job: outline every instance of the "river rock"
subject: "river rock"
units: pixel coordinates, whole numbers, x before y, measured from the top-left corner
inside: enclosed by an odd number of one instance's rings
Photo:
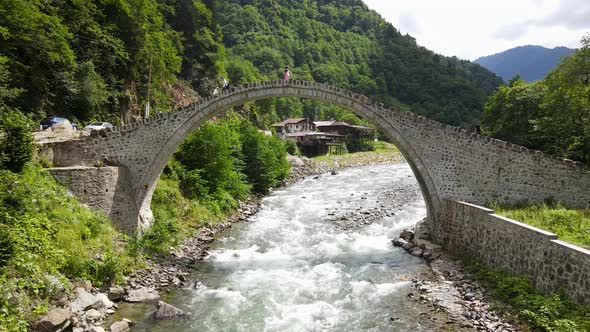
[[[104,328],[103,328],[99,326],[89,326],[87,330],[89,332],[105,332]]]
[[[71,315],[70,310],[59,308],[55,308],[50,311],[38,321],[35,325],[35,330],[41,332],[48,332],[59,331],[63,330],[70,325],[69,319]]]
[[[423,253],[422,249],[421,249],[417,247],[414,247],[409,250],[409,252],[410,254],[417,257],[421,257]]]
[[[124,320],[113,323],[113,324],[110,325],[110,328],[111,332],[126,332],[130,330],[130,325],[128,321]]]
[[[162,301],[158,301],[158,310],[155,314],[155,319],[160,320],[168,320],[172,319],[181,318],[191,314]]]
[[[95,296],[98,300],[98,301],[95,306],[96,309],[96,307],[110,309],[114,306],[114,303],[110,300],[109,299],[107,295],[103,293],[100,293]]]
[[[407,241],[401,238],[397,238],[397,239],[392,240],[392,244],[397,247],[403,247],[407,242]]]
[[[130,290],[126,298],[126,301],[131,302],[144,302],[155,301],[159,300],[160,297],[158,292],[153,288],[144,287],[139,289],[134,290]]]
[[[408,242],[406,243],[401,247],[404,249],[408,251],[414,247],[415,246],[412,242]]]
[[[84,315],[87,321],[93,322],[101,319],[104,315],[103,313],[95,309],[89,309]]]
[[[70,305],[72,312],[81,312],[93,307],[97,306],[97,304],[102,302],[102,299],[95,296],[89,293],[83,288],[78,288],[74,289],[77,294],[77,297]]]
[[[469,292],[464,295],[464,300],[469,301],[474,301],[476,297],[476,294],[472,292]]]
[[[108,293],[108,299],[112,301],[119,301],[123,300],[125,295],[125,291],[123,288],[119,287],[110,287]]]
[[[412,240],[414,237],[414,231],[409,229],[405,229],[407,230],[402,231],[399,237],[407,241],[412,241]]]

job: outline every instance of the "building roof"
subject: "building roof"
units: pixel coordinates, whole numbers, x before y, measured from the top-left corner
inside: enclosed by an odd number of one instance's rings
[[[314,123],[317,127],[322,126],[329,126],[336,121],[315,121]]]
[[[290,118],[283,121],[271,125],[274,127],[282,127],[289,124],[295,124],[303,122],[307,120],[308,119],[302,118]]]
[[[284,135],[287,137],[298,137],[313,136],[317,136],[336,137],[344,137],[344,135],[328,133],[320,132],[302,132],[298,133],[291,133]]]
[[[350,124],[346,122],[336,121],[317,121],[313,123],[318,127],[338,126],[349,127],[359,129],[370,130],[374,130],[374,128],[364,126],[354,125]]]

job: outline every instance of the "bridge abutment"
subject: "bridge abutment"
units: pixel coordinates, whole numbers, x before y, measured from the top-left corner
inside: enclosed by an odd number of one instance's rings
[[[124,167],[99,167],[76,166],[70,167],[51,168],[47,170],[56,180],[71,192],[83,203],[93,209],[102,213],[111,220],[115,228],[124,233],[133,235],[148,228],[153,220],[152,210],[142,211],[137,208],[134,191],[130,181],[128,170]]]

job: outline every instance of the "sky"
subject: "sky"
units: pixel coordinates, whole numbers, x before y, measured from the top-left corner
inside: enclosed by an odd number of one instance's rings
[[[578,48],[582,37],[590,32],[590,0],[443,0],[364,0],[368,6],[376,11],[403,33],[407,33],[416,38],[417,43],[439,54],[473,60],[479,57],[498,53],[517,46],[528,45],[539,45],[551,48],[558,46]]]

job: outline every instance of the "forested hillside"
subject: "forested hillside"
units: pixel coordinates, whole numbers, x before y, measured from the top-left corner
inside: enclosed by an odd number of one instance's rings
[[[541,46],[531,45],[526,45],[513,48],[500,53],[478,58],[474,62],[479,64],[502,77],[507,82],[517,74],[523,79],[530,82],[542,79],[554,68],[560,63],[563,58],[572,54],[576,50],[564,47],[557,47],[550,49]]]
[[[403,35],[359,0],[337,1],[305,1],[163,0],[79,0],[75,1],[8,0],[0,2],[0,98],[2,103],[31,115],[36,119],[49,115],[62,115],[83,123],[95,120],[108,120],[115,123],[126,122],[143,115],[145,103],[148,99],[157,110],[165,111],[211,92],[227,74],[233,84],[257,80],[278,78],[285,65],[291,66],[294,79],[316,80],[348,88],[450,124],[470,126],[478,121],[485,98],[501,81],[482,67],[460,59],[442,57],[418,45],[411,36]],[[249,107],[255,119],[260,114],[259,126],[264,126],[279,118],[303,112],[319,117],[350,116],[339,110],[315,103],[278,100]]]
[[[471,126],[478,121],[486,96],[501,83],[501,79],[478,65],[455,58],[443,57],[417,45],[411,36],[402,34],[359,0],[335,1],[277,1],[259,0],[249,1],[225,0],[220,2],[220,22],[228,55],[227,71],[232,81],[237,82],[279,78],[285,65],[290,65],[294,79],[314,80],[348,88],[375,98],[388,104],[400,106],[449,124]],[[284,112],[286,107],[291,107],[293,111],[313,118],[319,106],[308,102],[303,105],[277,105],[277,112]]]

